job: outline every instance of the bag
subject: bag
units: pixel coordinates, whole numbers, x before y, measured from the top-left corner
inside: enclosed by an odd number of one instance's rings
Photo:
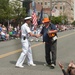
[[[49,31],[53,31],[51,27],[51,25],[48,30],[48,34],[47,32],[48,35],[50,39],[51,37],[52,42],[56,41],[58,39],[57,34],[58,33],[49,33]]]
[[[59,38],[56,36],[55,36],[53,37],[53,41],[55,41]]]
[[[58,34],[54,33],[49,33],[49,31],[54,31],[50,28],[52,27],[50,25],[47,33],[50,38],[56,36]]]
[[[49,33],[49,30],[48,32],[48,36],[50,37],[54,37],[55,35],[55,33]]]

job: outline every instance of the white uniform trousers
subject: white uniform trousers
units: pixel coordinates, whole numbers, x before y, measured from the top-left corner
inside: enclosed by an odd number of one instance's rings
[[[29,64],[33,64],[33,60],[32,55],[31,47],[28,41],[24,41],[26,42],[22,42],[22,52],[18,60],[17,61],[16,65],[23,65],[25,58],[27,58],[27,63]]]

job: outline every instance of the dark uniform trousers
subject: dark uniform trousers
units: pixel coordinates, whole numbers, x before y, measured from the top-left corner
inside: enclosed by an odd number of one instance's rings
[[[57,40],[53,42],[45,42],[45,55],[46,61],[48,65],[53,64],[57,65],[56,64],[56,56],[57,52],[56,54],[57,50]]]

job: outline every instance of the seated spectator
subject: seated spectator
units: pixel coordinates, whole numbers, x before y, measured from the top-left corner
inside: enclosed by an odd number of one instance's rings
[[[6,40],[9,40],[9,34],[6,33]]]
[[[0,33],[2,30],[2,26],[1,28],[2,24],[0,24]]]
[[[21,29],[17,30],[16,38],[19,39],[20,39],[21,35],[21,30],[19,30]]]
[[[11,40],[12,37],[12,31],[9,31],[9,36]]]
[[[17,33],[14,29],[10,31],[9,30],[9,34],[10,38],[15,38],[13,39],[17,38]]]
[[[0,42],[2,40],[1,37],[2,25],[1,23],[0,25]]]
[[[8,28],[8,31],[10,39],[16,38],[13,36],[15,36],[14,33],[14,29],[12,25],[11,27],[11,23]]]
[[[4,42],[6,39],[6,35],[2,30],[1,34],[1,38]]]
[[[65,71],[64,67],[59,61],[59,65],[62,70],[63,74],[66,75],[75,75],[75,64],[72,62],[74,61],[70,62],[68,66],[67,71]]]
[[[1,37],[1,38],[3,41],[8,40],[9,40],[9,34],[7,33],[7,29],[3,24],[2,26]]]
[[[12,33],[12,37],[15,38],[16,38],[17,34],[17,32],[13,29]]]

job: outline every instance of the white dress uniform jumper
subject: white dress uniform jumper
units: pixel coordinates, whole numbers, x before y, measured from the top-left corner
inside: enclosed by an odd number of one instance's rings
[[[17,59],[16,67],[21,67],[21,68],[25,66],[22,66],[24,62],[25,58],[27,58],[27,62],[29,66],[32,65],[32,66],[36,66],[33,62],[32,53],[30,43],[28,39],[28,33],[31,32],[30,28],[29,28],[27,23],[24,23],[21,27],[21,38],[22,48],[22,52],[18,60]]]

